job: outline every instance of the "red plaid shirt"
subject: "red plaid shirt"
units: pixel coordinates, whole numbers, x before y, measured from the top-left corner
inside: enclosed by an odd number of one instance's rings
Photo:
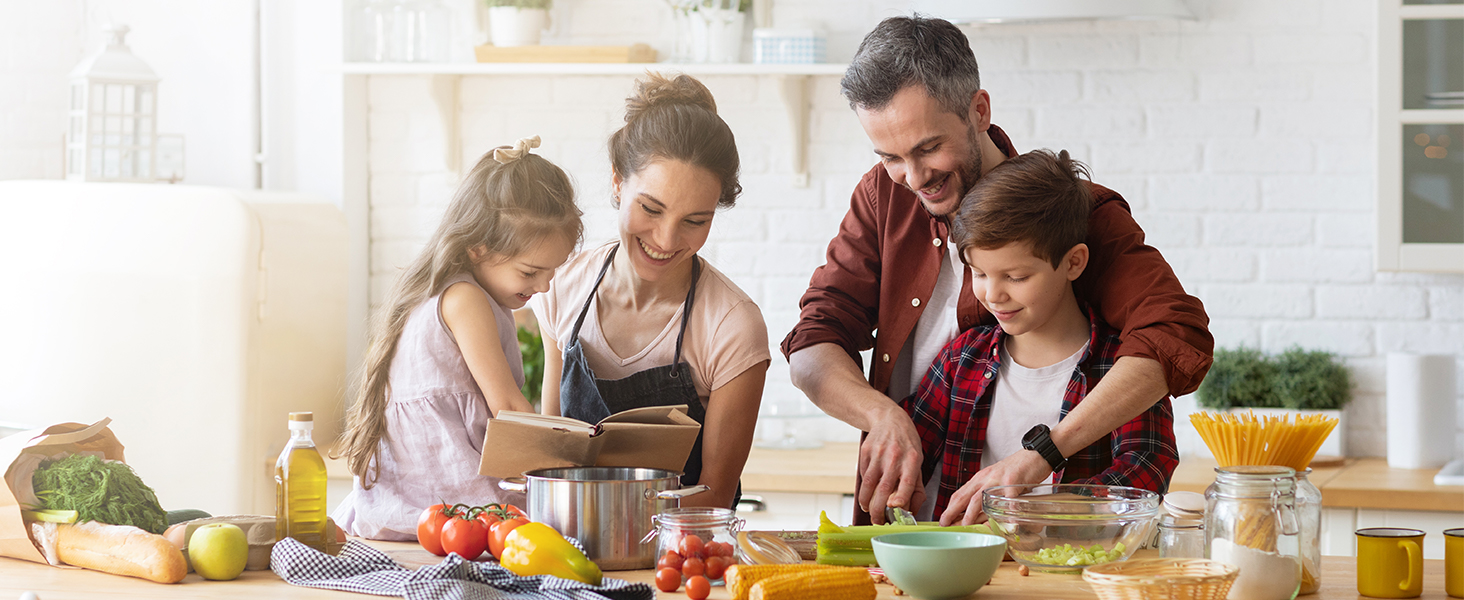
[[[934,515],[943,514],[953,493],[980,469],[995,380],[1000,368],[1000,345],[1005,336],[999,326],[978,326],[963,333],[945,346],[922,381],[916,393],[901,401],[922,438],[924,455],[923,476],[928,481],[939,462],[942,475]],[[1068,458],[1066,465],[1056,472],[1055,482],[1130,486],[1164,493],[1178,461],[1170,398],[1166,397],[1124,425]],[[1081,402],[1119,357],[1120,343],[1118,333],[1088,313],[1092,331],[1089,347],[1072,374],[1063,397],[1059,421]]]

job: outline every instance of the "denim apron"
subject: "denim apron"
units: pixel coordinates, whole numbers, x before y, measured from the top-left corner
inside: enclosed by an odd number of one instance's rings
[[[598,379],[586,359],[578,336],[598,289],[618,249],[618,245],[610,251],[584,304],[565,347],[560,390],[561,411],[563,415],[593,424],[615,413],[635,408],[684,404],[688,406],[688,415],[705,428],[706,411],[693,384],[691,365],[681,360],[682,344],[694,301],[696,285],[701,271],[700,260],[693,255],[691,284],[684,303],[675,352],[671,365],[647,369],[617,380]],[[697,485],[701,475],[703,434],[699,432],[683,470],[680,483],[684,486]],[[739,484],[732,506],[736,505],[741,489]]]

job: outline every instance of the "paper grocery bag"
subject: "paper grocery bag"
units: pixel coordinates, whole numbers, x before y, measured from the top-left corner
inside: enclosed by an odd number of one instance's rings
[[[5,465],[4,486],[0,486],[0,555],[49,564],[22,518],[21,510],[37,504],[30,477],[40,462],[54,457],[75,454],[96,454],[105,459],[123,462],[123,446],[108,427],[111,419],[105,418],[89,426],[77,423],[61,423],[46,428],[17,433],[0,440],[0,465]]]

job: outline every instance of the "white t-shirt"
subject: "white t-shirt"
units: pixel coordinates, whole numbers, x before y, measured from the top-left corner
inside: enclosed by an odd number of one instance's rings
[[[708,262],[703,259],[692,311],[683,343],[682,360],[690,364],[697,393],[705,401],[712,391],[721,387],[757,363],[771,359],[766,326],[759,308],[745,293]],[[530,302],[544,336],[555,341],[562,351],[613,243],[583,251],[572,257],[558,270],[547,293],[534,296]],[[683,309],[679,307],[667,323],[644,323],[645,327],[659,329],[659,334],[644,348],[629,356],[622,357],[611,349],[598,320],[598,302],[593,302],[578,336],[588,363],[598,379],[620,379],[644,370],[669,365],[674,357]]]
[[[1019,365],[1009,354],[1004,343],[1000,351],[1001,364],[995,382],[982,455],[981,468],[984,469],[1021,450],[1021,439],[1036,424],[1058,425],[1066,387],[1072,379],[1072,374],[1090,344],[1085,343],[1077,352],[1062,361],[1045,367],[1029,368]]]

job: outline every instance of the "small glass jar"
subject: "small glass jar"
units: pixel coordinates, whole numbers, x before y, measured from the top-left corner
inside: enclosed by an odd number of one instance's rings
[[[1302,577],[1299,595],[1316,593],[1320,589],[1321,561],[1320,536],[1321,527],[1322,498],[1320,489],[1309,481],[1308,476],[1313,469],[1308,468],[1296,473],[1296,487],[1295,494],[1297,515],[1300,529],[1299,536],[1300,555],[1302,567]]]
[[[670,567],[682,573],[683,582],[691,576],[704,575],[713,586],[723,584],[723,575],[727,566],[739,563],[737,534],[744,523],[730,508],[671,508],[653,517],[656,527],[654,534],[658,544],[656,569]]]
[[[1279,466],[1234,466],[1216,468],[1217,479],[1206,491],[1206,512],[1204,527],[1206,558],[1236,566],[1240,571],[1227,597],[1232,600],[1291,600],[1297,596],[1301,582],[1300,529],[1296,506],[1296,476],[1292,468]]]
[[[1205,539],[1203,521],[1199,519],[1186,519],[1170,514],[1163,514],[1159,522],[1157,547],[1161,558],[1205,558]]]

